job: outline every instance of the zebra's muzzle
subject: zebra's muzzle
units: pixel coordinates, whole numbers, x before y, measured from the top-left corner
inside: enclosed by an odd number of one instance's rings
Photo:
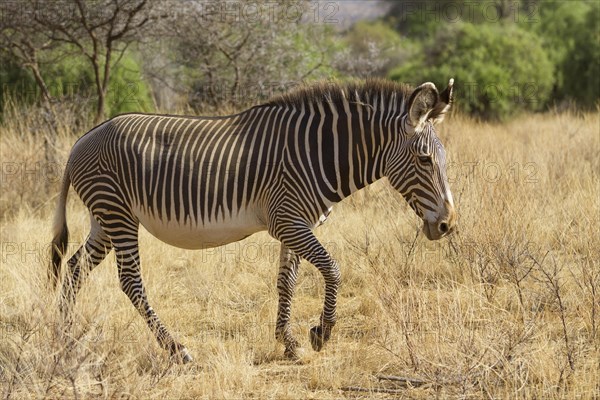
[[[451,233],[452,233],[453,229],[450,224],[446,221],[442,221],[438,223],[431,223],[424,219],[423,230],[426,237],[430,240],[438,240]]]

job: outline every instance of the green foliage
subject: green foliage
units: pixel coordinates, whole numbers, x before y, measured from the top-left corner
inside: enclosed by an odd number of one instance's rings
[[[68,56],[58,58],[54,60],[49,59],[41,64],[41,72],[52,98],[62,101],[72,101],[89,103],[90,107],[96,102],[94,75],[88,62],[83,57]],[[143,80],[140,66],[131,54],[127,54],[122,58],[117,66],[113,67],[107,96],[107,116],[111,117],[120,113],[139,111],[148,112],[154,109],[149,87]],[[3,63],[0,69],[0,110],[2,110],[2,99],[9,94],[14,100],[30,104],[41,100],[41,94],[29,70],[25,70],[12,63]]]
[[[482,116],[501,117],[517,109],[536,110],[547,104],[575,101],[579,107],[593,108],[600,98],[600,38],[599,34],[600,16],[599,2],[585,1],[532,0],[483,2],[443,0],[426,0],[415,2],[390,1],[387,19],[393,23],[397,31],[423,45],[426,52],[409,63],[401,64],[392,75],[427,77],[414,71],[429,65],[428,73],[437,60],[454,65],[455,60],[442,61],[435,43],[440,41],[456,51],[468,51],[472,70],[464,74],[472,86],[465,93],[471,99],[464,105],[465,110]],[[508,72],[511,76],[510,96],[496,95],[488,85],[498,81],[504,81]],[[550,63],[552,79],[550,97],[546,91],[547,63],[545,59]],[[469,24],[473,24],[481,34],[481,38],[467,32]],[[445,40],[448,35],[463,42],[454,45]],[[503,60],[516,57],[513,66]],[[521,43],[522,51],[515,51],[515,43]],[[513,48],[507,54],[495,50]],[[527,82],[534,82],[525,88],[520,85]],[[529,36],[511,25],[529,32]],[[457,30],[465,31],[458,38]],[[514,38],[508,36],[519,31]],[[440,66],[434,70],[446,68]]]
[[[599,3],[579,1],[560,2],[543,0],[537,4],[535,23],[523,23],[522,26],[536,33],[541,38],[544,49],[547,53],[554,67],[554,78],[553,97],[555,101],[574,100],[581,106],[592,107],[598,100],[598,93],[600,89],[599,72],[600,53],[599,20]]]
[[[137,61],[131,56],[123,58],[116,68],[113,69],[107,97],[107,116],[111,117],[120,113],[133,112],[152,112],[154,109],[151,91],[147,83],[144,81],[141,68]]]
[[[4,109],[4,104],[8,98],[17,98],[31,104],[36,99],[36,89],[35,82],[31,74],[21,68],[9,59],[4,58],[0,58],[1,61],[0,66],[0,111]]]
[[[525,110],[535,111],[541,109],[548,101],[553,81],[551,64],[536,35],[526,31],[513,24],[479,24],[462,23],[450,25],[426,43],[420,56],[391,72],[390,78],[394,80],[419,84],[425,81],[432,81],[444,87],[450,77],[456,78],[457,100],[462,111],[488,119],[503,119],[518,111]]]
[[[387,19],[396,29],[400,33],[408,37],[422,39],[432,36],[444,23],[450,21],[441,21],[441,17],[445,8],[449,4],[453,5],[457,2],[454,0],[434,0],[408,1],[400,1],[388,0],[389,8],[387,15]]]
[[[575,44],[562,64],[565,77],[564,88],[564,93],[568,96],[574,99],[581,105],[585,107],[595,107],[598,103],[600,95],[600,5],[595,2],[588,12],[581,26],[574,34]]]
[[[419,0],[409,1],[387,0],[388,6],[387,19],[397,30],[405,36],[422,40],[436,35],[438,31],[446,29],[449,24],[463,23],[486,24],[516,21],[522,18],[527,19],[524,9],[529,0],[518,1],[512,0],[479,1],[467,0]]]
[[[284,66],[289,72],[303,77],[307,80],[318,80],[327,77],[333,76],[338,72],[332,67],[331,56],[341,49],[340,43],[335,41],[332,27],[326,25],[314,30],[296,30],[280,35],[275,41],[275,45],[280,49],[290,48],[294,49],[294,53],[303,55],[300,57],[292,57],[284,62]]]
[[[538,5],[535,11],[535,18],[531,21],[523,21],[520,25],[524,28],[536,33],[542,40],[543,45],[551,61],[555,64],[560,64],[575,45],[575,42],[573,33],[580,28],[590,7],[588,3],[575,1],[568,2],[546,1],[541,1]]]

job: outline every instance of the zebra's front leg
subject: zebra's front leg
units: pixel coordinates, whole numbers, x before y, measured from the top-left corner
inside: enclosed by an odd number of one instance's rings
[[[320,351],[331,336],[331,332],[336,322],[336,315],[337,293],[341,278],[338,264],[331,257],[315,236],[309,227],[303,224],[281,228],[277,237],[284,244],[296,254],[297,254],[311,263],[321,272],[325,282],[325,294],[323,311],[322,311],[319,325],[310,329],[310,339],[312,348],[316,351]]]
[[[330,339],[331,333],[337,319],[336,311],[337,299],[337,293],[341,279],[338,263],[327,254],[328,261],[324,261],[320,264],[315,264],[322,274],[325,282],[325,293],[324,306],[320,321],[320,325],[311,328],[310,333],[310,337],[311,345],[315,351],[320,351],[326,342]]]
[[[159,344],[163,349],[168,350],[175,361],[186,363],[192,361],[192,357],[184,346],[174,340],[150,305],[146,293],[142,280],[140,267],[140,263],[137,240],[126,243],[117,244],[113,242],[116,253],[120,284],[123,291],[129,298],[138,311],[145,320],[150,329],[155,336]]]
[[[291,304],[294,293],[300,259],[298,255],[293,252],[286,246],[282,243],[280,254],[280,265],[277,283],[279,298],[275,335],[277,340],[285,345],[285,350],[284,355],[291,359],[295,359],[299,358],[298,351],[299,343],[292,335],[289,322],[291,313]]]

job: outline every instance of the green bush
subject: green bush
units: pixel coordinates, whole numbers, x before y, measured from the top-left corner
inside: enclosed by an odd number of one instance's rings
[[[133,57],[129,56],[122,59],[117,68],[113,69],[107,97],[107,116],[111,117],[118,114],[128,112],[153,112],[154,108],[151,91],[149,85],[144,81],[140,65]]]
[[[460,22],[478,24],[494,24],[519,20],[529,20],[529,15],[526,11],[528,0],[507,0],[485,1],[463,0],[416,0],[408,1],[386,0],[388,8],[385,19],[399,32],[405,36],[421,40],[437,35],[438,31],[447,29],[448,25]]]
[[[89,63],[82,57],[59,57],[56,62],[50,62],[51,54],[49,60],[41,64],[41,73],[52,97],[62,101],[88,102],[91,108],[96,101],[96,93],[93,73]],[[154,109],[149,86],[144,82],[139,64],[130,54],[126,54],[120,61],[118,65],[112,69],[110,82],[106,100],[106,113],[108,118],[120,113],[139,111],[148,112]],[[41,100],[41,94],[29,70],[21,68],[13,63],[3,63],[0,69],[0,112],[2,108],[2,99],[7,95],[16,100],[29,104]]]
[[[450,77],[456,78],[457,103],[462,111],[487,119],[504,119],[519,111],[526,110],[532,111],[539,110],[547,104],[553,83],[552,66],[536,35],[520,28],[514,24],[481,24],[457,23],[440,30],[436,36],[425,43],[421,52],[413,57],[412,61],[393,70],[389,77],[394,80],[419,84],[425,81],[432,81],[444,87]]]
[[[565,77],[563,90],[566,96],[575,100],[581,106],[589,108],[596,107],[599,101],[600,97],[600,7],[599,3],[594,3],[591,7],[580,27],[574,33],[575,44],[570,50],[562,65]]]
[[[600,36],[598,28],[600,21],[599,15],[600,9],[598,3],[577,1],[571,2],[544,1],[537,3],[535,20],[520,24],[525,28],[537,34],[542,39],[542,45],[554,67],[553,101],[576,101],[580,106],[593,107],[598,100],[598,92],[600,88]]]
[[[22,69],[10,59],[0,56],[0,112],[4,109],[4,105],[7,99],[11,98],[12,99],[17,98],[21,101],[29,103],[33,102],[36,98],[36,91],[35,82],[32,76],[26,71]]]

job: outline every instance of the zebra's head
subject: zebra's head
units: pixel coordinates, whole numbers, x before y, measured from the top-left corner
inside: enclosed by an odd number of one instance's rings
[[[433,83],[427,82],[416,88],[410,97],[404,114],[399,117],[399,133],[387,160],[386,174],[393,187],[401,193],[415,212],[424,222],[423,230],[428,239],[437,240],[452,232],[455,221],[455,214],[453,200],[446,173],[446,156],[444,148],[436,133],[436,125],[442,121],[453,100],[453,78],[446,89],[440,94]]]

